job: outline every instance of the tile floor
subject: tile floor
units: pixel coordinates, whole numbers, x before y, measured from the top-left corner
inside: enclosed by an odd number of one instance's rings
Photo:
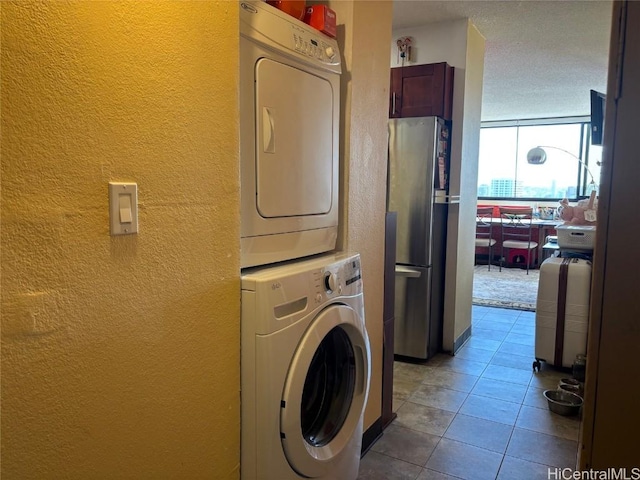
[[[398,416],[362,459],[358,480],[500,479],[519,480],[547,479],[548,467],[575,468],[579,427],[579,417],[563,417],[549,411],[542,393],[544,389],[556,389],[559,379],[571,376],[566,372],[557,371],[543,364],[541,372],[533,374],[535,313],[523,311],[473,306],[473,335],[456,356],[438,355],[424,364],[394,363],[394,409]]]

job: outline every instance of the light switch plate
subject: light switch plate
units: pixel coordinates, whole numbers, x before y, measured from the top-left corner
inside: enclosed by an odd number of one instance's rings
[[[111,235],[121,235],[138,233],[138,210],[137,187],[137,183],[121,182],[109,182],[110,218],[110,229]]]

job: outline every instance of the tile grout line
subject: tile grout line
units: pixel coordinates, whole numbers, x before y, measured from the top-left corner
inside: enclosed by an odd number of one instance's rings
[[[517,421],[521,411],[522,407],[522,403],[527,394],[525,389],[525,394],[520,404],[519,410],[513,425],[509,434],[509,437],[506,443],[504,452],[501,459],[500,464],[496,472],[495,478],[496,480],[500,477],[500,472],[504,463],[511,440],[515,431]],[[502,346],[508,337],[509,333],[513,330],[513,326],[517,321],[520,315],[517,315],[516,319],[507,333],[507,334],[503,340],[499,345]]]
[[[491,339],[498,343],[498,347],[494,350],[488,350],[475,347],[466,343],[463,347],[473,348],[476,350],[491,351],[492,353],[487,362],[483,361],[479,362],[472,357],[468,358],[458,356],[459,359],[483,365],[482,369],[477,373],[472,374],[467,371],[455,370],[439,361],[433,368],[443,367],[439,371],[476,377],[468,391],[463,391],[450,388],[450,384],[444,385],[424,384],[425,376],[395,411],[397,411],[410,401],[411,397],[421,385],[432,385],[438,388],[449,390],[464,394],[464,398],[460,404],[454,412],[433,406],[417,404],[452,414],[451,421],[449,422],[441,435],[432,435],[437,437],[437,441],[429,454],[426,458],[424,465],[421,465],[410,462],[405,462],[421,468],[421,471],[416,478],[418,478],[424,472],[428,470],[437,471],[426,467],[437,448],[442,445],[442,440],[450,430],[453,424],[461,415],[465,415],[491,422],[496,421],[485,418],[479,417],[460,412],[462,408],[472,394],[473,395],[498,401],[498,400],[518,405],[518,410],[513,424],[502,424],[510,427],[509,437],[506,443],[505,449],[502,453],[486,449],[480,446],[460,440],[449,439],[456,442],[500,455],[500,461],[496,473],[496,479],[497,479],[504,464],[507,454],[508,449],[511,444],[515,430],[518,422],[523,414],[523,407],[528,406],[540,410],[545,410],[537,405],[525,405],[526,398],[531,388],[540,389],[542,384],[533,383],[534,375],[531,374],[526,384],[513,382],[506,380],[493,378],[485,376],[490,366],[508,368],[524,371],[524,369],[519,369],[505,365],[491,363],[494,359],[500,348],[506,343],[510,343],[527,346],[526,344],[513,342],[509,342],[507,338],[511,333],[515,333],[519,335],[526,336],[530,335],[521,331],[520,328],[528,323],[525,317],[530,317],[530,313],[525,312],[521,312],[509,322],[509,329],[504,332],[504,337],[500,340]],[[525,393],[519,401],[514,401],[478,394],[474,394],[473,391],[482,379],[489,381],[504,382],[522,387]],[[487,310],[479,314],[479,312],[473,312],[472,324],[486,318],[491,310],[487,306]],[[522,429],[540,434],[552,436],[558,438],[564,438],[544,432],[522,428]],[[514,458],[527,462],[536,463],[516,455]],[[400,461],[404,460],[385,454],[381,454]],[[519,324],[519,332],[512,331]],[[506,352],[505,355],[513,355],[518,356],[517,354]],[[403,425],[398,426],[412,430],[410,427]],[[452,475],[446,472],[439,472],[448,475]],[[414,430],[418,432],[427,433],[419,430]],[[518,323],[521,319],[522,323]]]

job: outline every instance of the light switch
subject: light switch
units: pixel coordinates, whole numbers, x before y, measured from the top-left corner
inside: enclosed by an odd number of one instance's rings
[[[111,235],[119,235],[137,233],[138,229],[137,194],[137,184],[124,182],[109,182],[110,218]]]
[[[119,194],[119,205],[120,219],[120,223],[132,223],[131,200],[131,195],[127,194]]]

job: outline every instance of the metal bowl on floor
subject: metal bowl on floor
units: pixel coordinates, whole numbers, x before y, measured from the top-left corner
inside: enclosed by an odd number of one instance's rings
[[[583,399],[579,395],[563,390],[545,390],[543,394],[547,400],[549,409],[553,412],[561,415],[568,416],[576,415],[578,414],[583,403]]]
[[[568,378],[564,378],[559,381],[558,388],[569,392],[574,393],[580,396],[582,395],[582,383],[577,380]]]

